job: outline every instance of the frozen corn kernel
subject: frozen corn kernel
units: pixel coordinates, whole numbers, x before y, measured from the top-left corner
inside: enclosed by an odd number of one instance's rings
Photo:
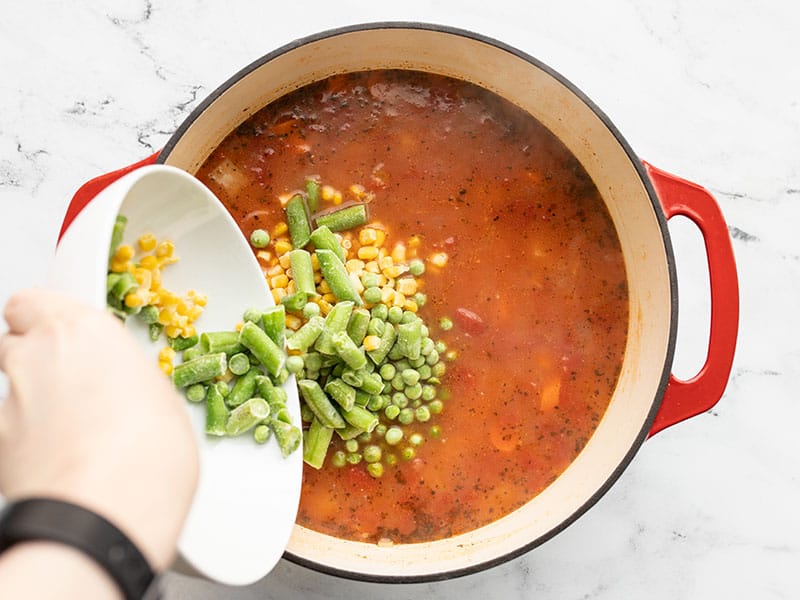
[[[256,253],[257,258],[263,262],[266,263],[270,262],[272,255],[269,251],[268,251],[261,250]]]
[[[278,256],[285,254],[292,249],[292,245],[288,240],[281,238],[275,242],[274,247],[276,252]]]
[[[169,258],[173,256],[174,252],[174,244],[168,240],[164,240],[156,245],[156,256],[159,258]]]
[[[364,270],[365,263],[358,259],[352,259],[345,262],[345,267],[348,272],[352,274],[354,273],[360,275]]]
[[[291,314],[286,314],[285,319],[285,323],[286,327],[292,330],[296,330],[300,328],[303,322],[301,318],[295,315]]]
[[[165,375],[170,376],[172,373],[174,368],[172,363],[167,361],[159,361],[158,364],[159,368]]]
[[[331,289],[327,281],[323,279],[322,279],[319,284],[317,288],[319,293],[321,294],[330,293]]]
[[[125,244],[119,246],[114,256],[114,259],[122,261],[128,261],[134,256],[135,252],[134,248],[131,245]]]
[[[380,268],[377,261],[373,260],[371,260],[365,264],[365,270],[372,273],[380,273]]]
[[[122,273],[127,272],[129,267],[131,263],[128,261],[120,260],[113,258],[110,265],[110,270],[115,273]]]
[[[411,248],[417,248],[420,246],[421,240],[419,236],[413,235],[415,236],[410,237],[408,241],[408,247]]]
[[[286,290],[282,288],[271,289],[271,291],[275,304],[279,304],[282,298],[286,296],[287,294]]]
[[[386,236],[386,232],[384,230],[375,228],[375,231],[376,239],[374,243],[375,246],[381,246],[384,244]]]
[[[152,271],[159,267],[159,262],[156,256],[152,255],[147,255],[142,258],[140,262],[141,267]]]
[[[448,260],[448,255],[443,252],[433,254],[429,259],[429,262],[433,265],[439,267],[443,267],[447,264]]]
[[[172,361],[176,354],[175,350],[169,346],[166,346],[160,350],[158,356],[159,361]]]
[[[414,278],[408,277],[400,279],[396,282],[395,289],[399,292],[407,296],[411,296],[417,292],[417,282]]]
[[[340,191],[336,190],[334,194],[333,199],[333,203],[334,205],[338,205],[342,204],[343,200],[343,195]]]
[[[392,251],[391,256],[395,263],[403,263],[406,259],[406,246],[401,242],[397,242]]]
[[[388,305],[392,305],[394,299],[395,291],[390,286],[386,286],[381,289],[381,303]]]
[[[272,233],[273,238],[280,236],[288,232],[288,224],[285,222],[279,222],[274,226]]]
[[[402,308],[405,304],[406,300],[405,296],[401,293],[395,291],[392,302],[393,306],[397,306]]]
[[[139,237],[137,241],[139,248],[144,252],[151,252],[156,248],[157,242],[156,238],[152,234],[148,233]]]
[[[320,308],[320,311],[323,316],[326,316],[331,310],[333,306],[330,302],[327,301],[323,298],[319,298],[316,302]]]
[[[358,248],[357,254],[358,258],[365,261],[368,261],[376,258],[378,254],[378,250],[375,246],[365,245]]]
[[[136,292],[134,292],[126,295],[124,299],[125,306],[129,308],[134,308],[143,306],[144,302],[142,296]]]
[[[273,289],[276,288],[286,288],[289,282],[288,278],[284,273],[279,275],[273,276],[270,280],[270,285]]]
[[[407,298],[403,306],[404,310],[406,310],[414,313],[418,312],[418,305],[415,300],[411,298]]]
[[[381,340],[380,336],[372,335],[367,335],[363,341],[364,350],[369,351],[376,350],[380,346]]]
[[[370,227],[363,227],[359,232],[359,242],[364,246],[370,245],[374,245],[378,238],[377,233],[375,229]]]
[[[332,293],[326,293],[322,295],[322,299],[332,305],[332,304],[336,303],[337,299],[336,296]]]
[[[336,189],[329,185],[323,185],[320,191],[320,195],[323,200],[328,201],[332,201],[336,193]]]

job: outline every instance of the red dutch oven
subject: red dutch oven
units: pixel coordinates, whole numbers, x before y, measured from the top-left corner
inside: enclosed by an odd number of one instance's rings
[[[133,169],[155,162],[176,166],[192,174],[231,131],[266,104],[300,87],[335,74],[372,69],[414,69],[453,77],[484,87],[524,109],[550,129],[578,159],[598,187],[617,230],[625,260],[629,294],[628,338],[619,380],[609,406],[596,431],[577,458],[549,487],[516,511],[472,532],[433,542],[386,547],[339,539],[296,525],[285,555],[289,560],[325,572],[362,580],[400,582],[440,580],[477,571],[517,556],[553,537],[591,507],[615,482],[647,438],[669,426],[710,409],[723,395],[731,369],[738,330],[738,282],[731,243],[724,217],[712,196],[702,187],[666,173],[641,160],[602,111],[566,79],[529,55],[484,36],[446,27],[412,23],[383,23],[345,27],[298,40],[270,53],[238,72],[200,104],[178,129],[162,151],[134,165],[100,177],[84,185],[73,198],[62,227],[62,236],[80,210],[106,185]],[[681,381],[671,374],[678,315],[675,263],[666,221],[681,214],[695,223],[704,237],[710,280],[711,308],[710,338],[706,361],[697,376]]]

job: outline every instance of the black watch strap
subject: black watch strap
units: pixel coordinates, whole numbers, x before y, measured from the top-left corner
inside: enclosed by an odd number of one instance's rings
[[[140,551],[123,532],[110,522],[96,513],[71,503],[48,498],[30,498],[8,504],[0,513],[0,552],[19,542],[31,540],[46,540],[64,543],[87,554],[103,567],[116,582],[127,600],[140,600],[145,597],[156,575]]]

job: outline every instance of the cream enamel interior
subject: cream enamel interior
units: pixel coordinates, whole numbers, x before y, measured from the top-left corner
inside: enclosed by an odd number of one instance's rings
[[[637,443],[658,395],[670,341],[671,295],[668,257],[662,232],[646,190],[627,153],[596,113],[566,86],[538,66],[492,44],[450,32],[421,29],[378,28],[344,32],[298,46],[253,69],[222,93],[184,132],[165,162],[194,173],[220,141],[242,121],[272,100],[307,83],[341,72],[383,68],[412,68],[460,78],[494,91],[531,113],[561,139],[583,164],[602,194],[616,226],[625,257],[630,297],[630,316],[627,347],[619,383],[608,410],[595,433],[577,459],[550,487],[517,511],[485,527],[460,536],[429,543],[386,547],[340,540],[296,525],[287,550],[303,561],[363,578],[440,578],[448,572],[468,570],[510,554],[557,529],[604,488]]]

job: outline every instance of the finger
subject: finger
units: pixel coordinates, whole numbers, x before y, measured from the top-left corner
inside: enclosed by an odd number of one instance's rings
[[[0,371],[8,373],[10,369],[9,365],[11,361],[11,357],[22,342],[20,336],[13,334],[5,334],[0,337]]]
[[[73,309],[78,304],[75,300],[64,294],[53,290],[32,288],[15,293],[7,302],[4,313],[5,320],[8,324],[10,333],[23,334],[30,330],[33,326],[49,317],[57,317]]]

